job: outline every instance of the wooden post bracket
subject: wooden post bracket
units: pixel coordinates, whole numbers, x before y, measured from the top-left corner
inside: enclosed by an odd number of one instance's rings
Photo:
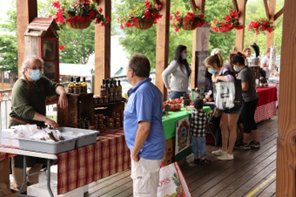
[[[284,7],[276,13],[274,17],[274,21],[275,21],[282,15],[284,11]]]
[[[263,0],[265,9],[266,15],[268,19],[269,21],[271,17],[270,16],[268,5],[267,0]]]
[[[158,5],[162,5],[161,4],[160,0],[153,0],[154,3]]]
[[[191,8],[193,12],[195,11],[197,7],[195,1],[193,0],[189,0]]]
[[[237,0],[232,0],[234,8],[237,13],[239,13],[239,9],[238,5]]]

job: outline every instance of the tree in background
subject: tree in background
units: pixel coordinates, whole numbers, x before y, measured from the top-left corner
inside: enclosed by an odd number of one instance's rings
[[[8,11],[7,12],[8,19],[2,24],[0,24],[0,28],[8,33],[0,35],[0,71],[9,71],[14,74],[17,74],[18,70],[18,50],[17,41],[16,28],[17,30],[16,23],[16,9],[12,9]]]

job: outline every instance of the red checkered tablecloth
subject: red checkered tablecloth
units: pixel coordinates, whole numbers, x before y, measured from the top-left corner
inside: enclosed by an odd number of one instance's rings
[[[271,103],[275,101],[277,101],[277,90],[275,86],[269,86],[271,87],[267,87],[257,88],[256,90],[259,97],[259,98],[258,102],[257,107],[270,103]]]
[[[16,154],[4,153],[0,152],[0,161],[4,160],[4,159],[16,156]],[[15,147],[5,146],[1,145],[0,147],[7,148],[14,148],[19,149]]]
[[[63,194],[70,191],[82,186],[86,185],[92,182],[106,177],[111,175],[128,169],[131,167],[130,156],[130,152],[125,142],[124,133],[122,129],[115,129],[110,132],[110,130],[101,132],[100,136],[102,139],[98,141],[94,144],[79,148],[66,152],[58,154],[58,194]]]
[[[258,94],[259,98],[254,118],[256,123],[267,119],[271,117],[276,115],[276,108],[277,94],[277,90],[275,86],[270,86],[272,87],[258,88],[256,89]]]

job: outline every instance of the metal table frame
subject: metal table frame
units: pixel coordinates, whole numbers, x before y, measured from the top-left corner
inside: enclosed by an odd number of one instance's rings
[[[46,171],[47,177],[47,188],[49,193],[51,197],[54,197],[50,185],[50,172],[51,160],[57,160],[57,156],[55,154],[51,154],[38,152],[28,151],[19,149],[7,148],[0,147],[0,152],[22,155],[23,157],[23,183],[18,193],[17,192],[17,197],[28,196],[26,195],[21,194],[21,192],[27,183],[27,181],[26,177],[29,176],[37,174],[42,172],[44,171],[35,172],[37,173],[27,174],[26,170],[27,166],[27,156],[37,157],[46,159],[47,161],[47,173]]]

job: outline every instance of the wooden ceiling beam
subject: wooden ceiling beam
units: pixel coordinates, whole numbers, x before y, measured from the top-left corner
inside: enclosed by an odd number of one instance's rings
[[[284,7],[276,13],[274,17],[274,21],[275,21],[282,15],[284,11]]]
[[[266,15],[268,19],[269,21],[270,19],[270,15],[268,5],[267,0],[263,0],[265,9]]]

